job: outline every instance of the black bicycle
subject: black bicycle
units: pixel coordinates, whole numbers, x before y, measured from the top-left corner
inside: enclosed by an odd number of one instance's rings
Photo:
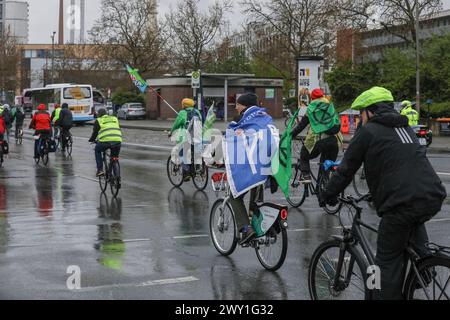
[[[44,135],[40,135],[35,137],[39,140],[38,145],[38,157],[34,159],[37,165],[41,162],[46,166],[48,165],[49,159],[50,147],[51,139],[50,135]]]
[[[364,167],[361,167],[355,175],[354,175],[352,183],[356,196],[361,197],[369,193],[369,188],[367,182],[366,175],[364,169]]]
[[[362,208],[357,204],[363,201],[370,201],[370,194],[357,199],[350,196],[339,198],[339,202],[349,208],[349,216],[352,220],[351,228],[344,226],[340,216],[340,222],[343,229],[343,236],[334,236],[334,238],[320,245],[315,251],[310,262],[308,277],[309,291],[312,300],[335,300],[339,299],[348,300],[366,300],[374,298],[374,292],[368,288],[367,284],[370,270],[370,266],[375,266],[375,258],[362,228],[377,233],[376,229],[364,223],[361,219]],[[431,253],[427,257],[420,257],[410,244],[406,250],[406,254],[408,258],[409,271],[406,275],[403,288],[403,295],[405,299],[450,300],[450,248],[430,243],[426,245]]]
[[[60,129],[59,142],[60,143],[58,143],[61,148],[61,151],[65,154],[67,153],[68,157],[72,155],[73,147],[73,139],[72,135],[69,130],[66,130]]]
[[[167,163],[167,174],[169,179],[171,183],[174,187],[180,187],[185,181],[187,174],[191,178],[196,189],[200,191],[204,191],[208,184],[209,178],[209,172],[208,168],[203,160],[201,164],[196,163],[194,149],[194,145],[191,145],[191,163],[189,172],[184,172],[182,164],[182,157],[178,156],[169,156]]]
[[[102,152],[102,159],[105,170],[105,174],[99,177],[99,182],[102,193],[105,193],[109,183],[111,192],[114,198],[117,197],[121,188],[121,175],[120,168],[119,157],[111,157],[111,151],[112,150],[108,149]]]
[[[289,196],[287,199],[288,203],[293,207],[298,208],[303,204],[307,197],[313,195],[320,199],[321,195],[320,194],[326,186],[331,176],[337,170],[338,163],[329,161],[322,163],[318,163],[319,167],[317,177],[311,171],[310,174],[312,181],[311,183],[303,183],[300,179],[301,175],[300,164],[300,159],[298,159],[297,163],[292,165],[293,173],[290,182]],[[328,205],[323,208],[327,214],[336,214],[341,209],[342,205],[340,203],[334,207]]]

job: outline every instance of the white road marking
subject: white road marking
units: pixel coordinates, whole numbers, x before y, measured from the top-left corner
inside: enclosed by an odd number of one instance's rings
[[[123,240],[124,243],[128,243],[143,242],[148,242],[152,240],[150,239],[132,239],[128,240]]]
[[[438,175],[449,176],[450,176],[450,173],[438,172],[437,173]]]
[[[192,276],[188,277],[175,278],[169,279],[155,280],[146,282],[139,284],[117,284],[101,286],[91,287],[83,287],[78,290],[73,290],[75,293],[101,290],[110,289],[114,289],[140,287],[144,287],[160,285],[165,285],[178,284],[198,281],[200,280]]]
[[[199,281],[199,279],[192,276],[188,277],[178,278],[168,279],[158,280],[145,282],[137,286],[140,287],[145,287],[150,286],[161,285],[176,284],[190,282]]]
[[[185,239],[198,238],[202,238],[209,237],[209,235],[188,235],[186,236],[176,236],[172,238],[175,239]]]

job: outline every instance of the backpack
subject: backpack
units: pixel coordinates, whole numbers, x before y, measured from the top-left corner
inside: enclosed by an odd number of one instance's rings
[[[186,128],[188,132],[193,139],[194,143],[201,143],[202,141],[202,134],[203,128],[201,118],[199,118],[199,115],[196,110],[192,108],[193,109],[187,110],[187,119],[186,124],[187,128]]]

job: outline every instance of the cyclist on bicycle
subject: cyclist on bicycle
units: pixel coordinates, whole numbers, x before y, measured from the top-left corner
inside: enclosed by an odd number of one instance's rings
[[[195,109],[195,101],[188,98],[182,99],[182,109],[176,119],[173,125],[170,134],[171,137],[175,132],[177,135],[177,145],[181,146],[188,142],[187,135],[190,134],[188,130],[191,125],[191,121],[195,118],[201,122],[202,116],[199,110]],[[182,160],[182,164],[184,181],[186,182],[190,180],[191,170],[191,159],[183,159],[184,150],[182,147],[179,154]]]
[[[316,158],[321,154],[321,163],[327,160],[336,161],[339,150],[339,145],[342,145],[343,138],[340,132],[340,122],[339,117],[333,105],[325,97],[321,89],[314,89],[311,93],[311,102],[308,107],[305,115],[300,122],[292,132],[293,139],[304,130],[309,125],[310,125],[305,142],[300,153],[300,166],[301,174],[300,181],[304,183],[311,183],[310,168],[310,160]]]
[[[5,110],[3,106],[1,104],[0,106],[0,141],[3,141],[5,132],[6,132],[6,126],[3,115],[4,115],[4,110]]]
[[[228,178],[232,192],[230,203],[235,214],[237,228],[243,235],[239,245],[247,243],[255,237],[256,233],[251,224],[249,218],[249,214],[244,203],[244,199],[247,193],[245,190],[251,191],[250,198],[250,203],[259,202],[263,201],[263,192],[257,188],[262,188],[267,181],[274,182],[264,173],[260,172],[255,168],[255,172],[246,172],[240,168],[241,164],[239,163],[234,164],[237,170],[234,177],[229,173],[233,173],[231,161],[241,161],[236,159],[227,159],[227,168]],[[240,139],[234,137],[243,137],[247,139],[246,135],[251,136],[258,132],[265,130],[271,131],[269,127],[275,128],[272,118],[266,113],[265,109],[258,107],[258,96],[252,93],[248,93],[239,97],[236,104],[236,110],[239,114],[235,119],[228,127],[226,140],[233,139],[233,144],[227,145],[227,149],[231,148],[235,148],[242,151],[241,145],[238,145]],[[265,150],[266,141],[262,141],[255,149],[258,154],[258,159],[260,160],[269,157],[264,151],[271,151],[272,154],[276,150]],[[270,137],[266,135],[265,138],[270,139],[272,143],[278,133],[271,132]],[[250,216],[255,208],[249,207]],[[238,192],[236,185],[239,185],[239,188],[244,191]],[[233,193],[233,183],[236,190]],[[239,194],[237,197],[233,194]]]
[[[44,104],[40,104],[37,109],[37,112],[33,116],[31,123],[30,121],[29,129],[34,129],[35,131],[34,136],[40,136],[40,138],[35,140],[34,159],[38,159],[40,154],[39,147],[40,141],[42,141],[44,137],[51,137],[52,133],[51,124],[51,118],[50,114],[46,111],[46,107]]]
[[[410,127],[411,126],[418,126],[419,124],[419,114],[412,106],[412,105],[411,101],[406,100],[401,103],[402,110],[401,108],[401,115],[406,116],[408,119]]]
[[[95,148],[95,156],[97,167],[97,172],[96,176],[99,177],[104,175],[103,166],[102,152],[106,151],[107,149],[111,149],[111,157],[119,157],[120,153],[121,146],[122,140],[122,133],[118,119],[114,116],[107,115],[106,109],[102,108],[98,110],[98,116],[95,122],[92,135],[88,142],[94,143],[97,139],[98,141]]]
[[[58,135],[60,134],[59,129],[57,123],[60,117],[61,110],[62,110],[59,104],[55,104],[55,108],[51,115],[51,119],[54,130],[54,138],[55,140],[58,139]]]
[[[70,137],[70,129],[72,128],[73,124],[73,115],[69,108],[67,103],[63,103],[62,106],[59,116],[59,118],[56,122],[56,126],[60,128],[62,140],[62,150],[64,153],[66,147],[65,143],[66,143],[65,139],[66,137]]]
[[[394,108],[394,98],[389,90],[379,87],[374,87],[360,95],[353,103],[352,109],[360,111],[363,124],[353,138],[335,175],[332,176],[322,195],[321,206],[327,203],[334,206],[337,202],[337,197],[350,183],[354,175],[363,163],[369,189],[378,214],[381,218],[378,233],[376,263],[381,271],[381,289],[380,298],[385,299],[402,299],[402,286],[405,274],[405,250],[408,244],[412,244],[419,254],[424,255],[428,253],[425,245],[428,239],[424,223],[438,213],[446,196],[446,190],[426,156],[426,148],[420,145],[415,134],[408,124],[408,118],[399,114]]]
[[[25,118],[25,114],[22,106],[18,106],[16,107],[15,118],[15,139],[17,144],[19,136],[19,131],[23,129],[24,120]]]

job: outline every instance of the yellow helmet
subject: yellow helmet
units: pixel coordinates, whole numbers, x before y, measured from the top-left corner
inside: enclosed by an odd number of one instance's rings
[[[189,98],[186,98],[182,100],[182,107],[183,109],[187,108],[191,108],[195,106],[195,102],[194,100]]]

